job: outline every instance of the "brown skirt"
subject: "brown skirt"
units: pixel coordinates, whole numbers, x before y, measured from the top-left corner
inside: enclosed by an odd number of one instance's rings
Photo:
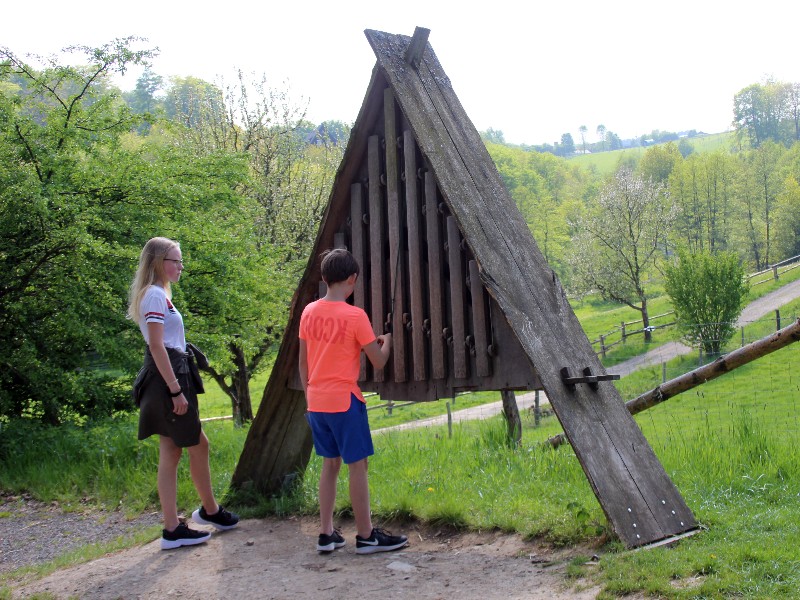
[[[192,355],[172,348],[167,348],[168,353],[173,370],[189,404],[187,412],[183,415],[176,415],[173,411],[173,401],[169,394],[169,388],[159,372],[148,347],[145,352],[144,364],[134,383],[133,394],[140,409],[138,439],[142,440],[154,434],[171,438],[178,447],[190,447],[199,444],[201,428],[199,413],[197,392],[202,390],[202,381],[198,382],[199,376],[196,367],[192,362]]]

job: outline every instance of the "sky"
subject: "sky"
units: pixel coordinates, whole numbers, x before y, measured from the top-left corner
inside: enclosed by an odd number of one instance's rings
[[[506,142],[516,144],[553,144],[568,132],[580,144],[580,126],[587,127],[586,142],[597,141],[598,124],[624,138],[638,137],[654,130],[716,133],[730,130],[734,95],[748,85],[767,81],[800,82],[796,24],[800,15],[800,4],[775,0],[748,1],[686,0],[660,1],[600,0],[497,0],[479,3],[433,0],[405,0],[395,3],[378,0],[227,0],[215,3],[143,0],[127,3],[92,0],[42,0],[32,3],[9,0],[0,12],[0,44],[21,57],[29,54],[50,55],[71,44],[99,46],[119,37],[138,36],[149,40],[143,47],[160,49],[151,69],[164,77],[192,75],[213,82],[233,80],[237,70],[266,76],[272,88],[288,89],[297,105],[308,105],[308,120],[318,123],[327,119],[353,123],[361,106],[376,58],[364,34],[365,28],[412,36],[416,25],[432,30],[428,39],[464,108],[478,130],[502,130]],[[124,89],[132,89],[141,71],[133,70],[117,83]]]

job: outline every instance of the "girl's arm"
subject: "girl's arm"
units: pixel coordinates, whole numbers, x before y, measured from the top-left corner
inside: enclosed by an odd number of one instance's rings
[[[159,372],[172,394],[180,390],[180,385],[175,375],[165,346],[163,340],[163,334],[164,326],[160,323],[148,322],[147,325],[149,341],[149,349]],[[173,412],[176,414],[185,414],[188,408],[188,402],[182,392],[179,395],[172,398],[173,404]]]

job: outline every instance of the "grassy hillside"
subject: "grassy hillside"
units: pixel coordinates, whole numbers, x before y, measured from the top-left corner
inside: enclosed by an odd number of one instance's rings
[[[575,156],[568,159],[571,163],[576,164],[586,169],[603,175],[613,173],[619,164],[629,162],[637,162],[646,151],[644,147],[633,148]],[[695,153],[712,152],[720,148],[726,148],[733,140],[733,133],[727,132],[699,136],[689,139]]]

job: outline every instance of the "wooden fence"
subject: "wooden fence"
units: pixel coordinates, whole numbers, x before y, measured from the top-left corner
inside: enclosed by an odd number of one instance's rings
[[[765,275],[768,273],[772,275],[750,284],[752,286],[759,285],[770,281],[779,280],[781,274],[788,272],[800,266],[800,255],[798,255],[779,262],[763,270],[748,276],[748,281]]]
[[[619,344],[624,344],[628,337],[645,333],[646,328],[640,328],[631,330],[627,328],[643,323],[642,319],[633,321],[623,322],[617,327],[603,334],[591,341],[597,355],[604,357],[609,350]],[[754,286],[771,281],[779,280],[780,276],[800,266],[800,254],[779,262],[763,270],[747,276],[748,281],[762,276],[761,279],[749,285]],[[653,325],[652,322],[675,313],[670,311],[650,318],[650,331],[674,325],[675,321],[663,324]],[[612,342],[608,340],[619,334],[619,338]],[[768,273],[770,276],[763,278]]]

